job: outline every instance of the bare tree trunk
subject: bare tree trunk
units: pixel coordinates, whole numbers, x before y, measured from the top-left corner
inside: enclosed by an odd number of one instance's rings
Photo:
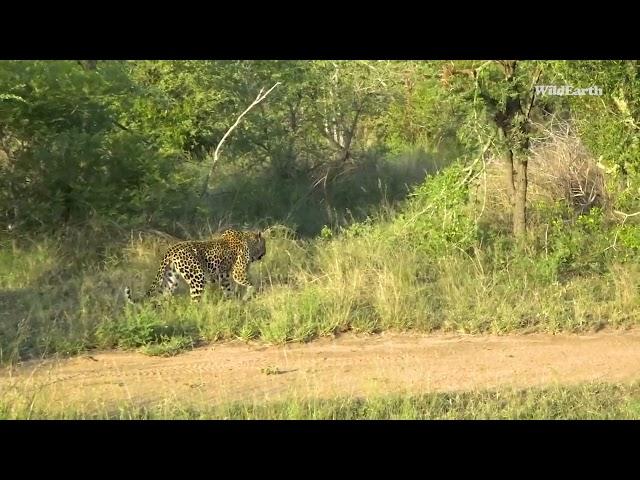
[[[515,202],[515,186],[514,167],[515,169],[513,151],[512,149],[508,149],[505,155],[505,167],[507,187],[507,191],[509,199],[511,206],[513,206]]]
[[[515,200],[514,162],[514,154],[512,148],[507,148],[504,157],[507,189],[507,193],[509,200],[511,206],[513,207]],[[506,133],[503,127],[498,127],[498,134],[503,141],[506,137]]]
[[[515,165],[516,171],[515,192],[513,208],[513,233],[517,239],[523,239],[526,233],[526,208],[527,186],[527,171],[528,163],[526,157],[517,158]]]

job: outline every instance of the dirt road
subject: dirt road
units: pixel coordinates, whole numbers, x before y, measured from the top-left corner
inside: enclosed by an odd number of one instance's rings
[[[323,339],[307,344],[272,346],[235,342],[211,345],[168,358],[151,357],[131,352],[104,352],[58,361],[33,362],[0,371],[0,395],[4,399],[11,398],[33,400],[52,409],[81,406],[88,411],[126,401],[148,406],[161,401],[208,404],[238,400],[261,403],[293,396],[300,398],[308,397],[363,396],[397,393],[421,393],[431,391],[471,390],[502,387],[523,387],[600,381],[621,382],[640,380],[640,329],[628,331],[608,331],[586,335],[547,335],[493,336],[423,335],[390,333],[374,336],[344,335],[335,339]]]

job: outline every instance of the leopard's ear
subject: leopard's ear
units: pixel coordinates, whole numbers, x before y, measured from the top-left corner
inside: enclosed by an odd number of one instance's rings
[[[256,233],[256,237],[259,239],[263,238],[262,237],[262,231],[258,230]]]

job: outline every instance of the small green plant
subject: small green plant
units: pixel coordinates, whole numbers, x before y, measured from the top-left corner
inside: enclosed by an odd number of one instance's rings
[[[324,239],[328,239],[332,238],[333,234],[332,230],[326,225],[324,225],[321,230],[320,233],[320,237]]]
[[[174,356],[187,350],[192,349],[195,345],[193,338],[182,336],[175,336],[171,337],[165,336],[161,338],[160,343],[152,343],[141,346],[140,351],[145,354],[151,356],[164,356],[162,357]]]

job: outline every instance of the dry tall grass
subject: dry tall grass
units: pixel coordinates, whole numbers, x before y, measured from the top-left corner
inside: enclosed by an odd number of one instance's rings
[[[592,207],[607,208],[610,204],[610,195],[607,191],[604,167],[587,150],[575,132],[566,123],[550,129],[543,129],[538,137],[533,140],[531,148],[531,155],[528,161],[528,182],[527,197],[529,205],[544,204],[550,205],[559,203],[569,206],[578,214],[588,213]],[[492,157],[486,163],[486,176],[480,176],[477,181],[475,191],[476,202],[484,206],[487,213],[494,218],[507,222],[511,209],[507,186],[507,164],[500,158]]]
[[[468,249],[425,250],[425,244],[413,241],[429,237],[431,231],[403,234],[406,222],[427,211],[422,204],[409,208],[407,216],[397,222],[390,206],[385,215],[356,235],[333,234],[330,238],[297,239],[287,227],[273,226],[267,231],[268,255],[252,268],[251,274],[259,289],[257,297],[246,303],[224,300],[216,289],[209,291],[201,305],[192,305],[185,295],[155,303],[128,308],[122,298],[123,285],[131,285],[135,296],[140,295],[150,284],[162,253],[175,239],[153,232],[128,233],[114,228],[100,230],[89,226],[54,237],[22,243],[20,247],[7,243],[0,250],[0,358],[4,361],[59,352],[71,354],[93,347],[143,348],[149,354],[174,354],[199,342],[230,338],[259,339],[269,342],[306,341],[321,335],[332,335],[347,330],[375,332],[387,329],[447,330],[468,332],[579,331],[636,324],[640,321],[640,273],[631,251],[607,249],[617,231],[597,232],[598,224],[553,226],[554,218],[532,216],[532,234],[545,236],[543,245],[534,241],[528,252],[516,254],[511,248],[510,235],[499,231],[499,219],[508,215],[501,163],[490,161],[475,195],[482,194],[484,218],[490,228]],[[530,199],[532,204],[562,202],[584,214],[595,206],[606,206],[608,196],[602,171],[570,132],[553,134],[535,143],[530,164]],[[457,218],[467,213],[446,211],[446,218]],[[205,230],[195,238],[207,238],[213,232]],[[439,200],[426,198],[425,203],[431,204]],[[486,203],[483,186],[486,178]]]

